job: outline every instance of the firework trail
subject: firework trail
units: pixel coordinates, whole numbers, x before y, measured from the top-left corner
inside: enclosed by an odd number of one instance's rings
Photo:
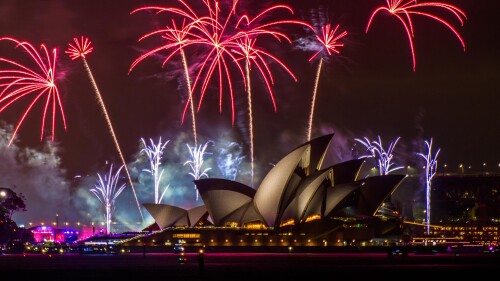
[[[159,170],[163,153],[165,147],[169,141],[162,143],[161,137],[160,137],[157,144],[154,143],[152,139],[150,139],[151,146],[147,145],[145,139],[141,138],[144,147],[141,151],[147,155],[150,162],[150,169],[143,169],[143,171],[150,172],[154,179],[154,184],[155,204],[160,204],[163,197],[169,186],[167,184],[160,196],[160,184],[164,169]]]
[[[271,59],[276,62],[286,70],[296,82],[297,80],[293,73],[279,60],[270,54],[263,51],[255,47],[256,39],[251,39],[246,37],[238,41],[239,50],[234,50],[235,53],[242,57],[245,61],[246,84],[248,108],[249,129],[250,139],[251,170],[251,186],[253,186],[254,170],[254,142],[253,121],[252,98],[252,92],[250,74],[252,63],[255,65],[262,77],[266,85],[274,107],[275,112],[277,110],[273,92],[271,88],[271,83],[273,83],[273,76],[264,58],[266,57]]]
[[[360,139],[356,139],[354,140],[362,144],[367,148],[365,149],[371,153],[358,158],[374,157],[378,161],[379,171],[379,175],[386,175],[392,172],[403,168],[402,166],[392,167],[395,164],[390,162],[393,160],[393,151],[396,145],[400,138],[399,136],[396,140],[390,143],[389,147],[385,150],[379,135],[378,137],[378,141],[371,141],[365,137],[364,141]]]
[[[197,71],[188,101],[183,112],[187,111],[188,105],[192,100],[192,94],[198,85],[201,92],[197,110],[200,110],[207,89],[214,75],[218,75],[219,99],[219,111],[222,111],[222,99],[224,91],[224,84],[228,85],[230,98],[232,125],[235,119],[233,80],[229,66],[230,61],[238,70],[249,96],[249,103],[251,107],[251,94],[249,82],[250,61],[244,50],[247,46],[253,47],[254,39],[261,35],[269,35],[279,41],[283,39],[291,43],[287,35],[281,32],[273,30],[274,27],[284,24],[298,24],[313,28],[306,23],[295,20],[279,20],[262,23],[262,18],[269,18],[269,13],[282,9],[293,14],[293,10],[289,7],[284,5],[276,5],[265,9],[252,18],[245,14],[239,17],[237,15],[238,0],[233,0],[227,10],[220,6],[218,1],[202,0],[207,13],[203,16],[199,16],[185,1],[179,0],[183,8],[167,7],[146,7],[135,10],[134,12],[142,10],[155,10],[159,13],[167,13],[180,16],[190,21],[190,25],[183,25],[182,29],[175,28],[157,31],[149,34],[175,34],[171,44],[154,49],[142,56],[142,58],[165,49],[175,48],[164,62],[168,61],[176,50],[183,50],[183,46],[190,45],[197,45],[205,49],[204,58],[201,62]],[[258,66],[259,70],[264,78],[276,111],[276,106],[270,85],[275,83],[264,57],[270,58],[282,66],[297,80],[284,64],[269,53],[260,50],[252,52],[252,59]],[[245,58],[246,66],[244,71],[237,54],[243,54]],[[250,136],[251,142],[252,166],[253,168],[253,136]],[[250,118],[252,120],[252,110],[249,106]],[[250,128],[251,134],[254,129]],[[247,42],[246,46],[241,45]]]
[[[432,149],[432,143],[433,141],[431,137],[430,141],[425,141],[427,149],[427,154],[417,153],[417,155],[421,156],[426,162],[425,168],[426,184],[426,211],[427,235],[429,235],[430,229],[431,207],[430,209],[431,195],[431,182],[433,178],[436,173],[437,165],[437,157],[440,151],[440,149],[437,150],[433,156]]]
[[[366,33],[368,33],[370,27],[376,15],[384,11],[396,17],[402,24],[406,32],[409,42],[413,65],[413,70],[416,71],[416,60],[413,41],[414,33],[414,27],[411,15],[420,15],[434,20],[444,25],[457,37],[465,52],[465,45],[464,41],[456,29],[448,22],[442,18],[426,11],[428,9],[441,9],[447,12],[459,21],[462,27],[466,19],[466,15],[462,10],[455,6],[446,3],[438,2],[418,2],[415,0],[386,0],[387,6],[378,7],[371,15],[366,28]]]
[[[68,48],[66,52],[72,60],[79,58],[83,60],[84,67],[88,75],[97,98],[102,111],[107,123],[107,125],[119,155],[123,164],[125,170],[135,198],[142,219],[144,219],[139,203],[135,189],[123,155],[111,122],[101,95],[89,66],[86,60],[86,56],[94,50],[89,39],[82,36],[79,42],[78,38],[74,38],[75,45],[70,43]]]
[[[28,42],[22,42],[12,38],[6,37],[1,37],[0,41],[8,41],[16,43],[16,48],[20,47],[33,61],[36,68],[31,68],[13,60],[0,57],[0,65],[5,65],[9,69],[0,68],[0,112],[2,112],[15,102],[27,96],[33,96],[33,100],[29,104],[19,121],[7,146],[11,145],[19,129],[35,104],[45,95],[45,102],[42,119],[40,140],[43,141],[46,119],[50,107],[51,109],[51,117],[52,133],[51,140],[54,142],[56,117],[58,110],[62,118],[64,128],[66,131],[66,122],[63,108],[58,88],[55,83],[56,75],[56,68],[57,50],[53,49],[51,58],[46,46],[41,44],[41,54]]]
[[[138,57],[130,66],[129,73],[142,61],[148,57],[152,56],[162,51],[168,51],[166,58],[163,60],[162,67],[166,65],[177,52],[180,54],[184,70],[184,78],[186,82],[188,93],[188,97],[186,105],[189,105],[191,114],[193,135],[195,147],[197,147],[197,137],[196,120],[190,74],[185,52],[184,53],[184,48],[194,44],[200,43],[200,41],[196,39],[196,36],[189,31],[197,24],[202,24],[203,19],[189,17],[193,22],[187,24],[184,18],[181,28],[177,27],[176,21],[172,19],[172,26],[167,26],[166,28],[153,31],[144,35],[138,40],[139,42],[145,39],[156,35],[160,36],[162,40],[166,40],[167,43],[151,50]],[[133,10],[132,13],[145,10],[159,10],[158,13],[162,11],[172,11],[168,8],[150,7]],[[185,108],[182,118],[182,124],[184,121],[186,110]],[[189,13],[182,14],[185,16],[189,16]]]
[[[99,199],[99,201],[103,204],[105,211],[104,217],[106,222],[106,226],[107,234],[111,234],[111,228],[112,216],[115,211],[115,202],[117,198],[122,192],[127,185],[123,184],[117,187],[120,174],[122,169],[125,165],[121,165],[117,171],[113,175],[113,165],[111,164],[108,175],[101,176],[98,172],[98,182],[93,189],[89,190]]]
[[[192,147],[186,144],[190,153],[190,160],[186,161],[184,165],[188,164],[193,172],[188,173],[196,180],[200,179],[204,177],[209,177],[207,173],[211,168],[207,168],[202,171],[202,167],[204,162],[204,155],[207,154],[205,151],[209,143],[209,141],[202,146],[201,144],[199,147]],[[199,197],[199,193],[195,185],[196,193],[196,200],[198,201]]]
[[[246,31],[236,33],[245,35],[246,36],[234,39],[237,47],[238,48],[231,50],[239,56],[238,60],[244,60],[245,64],[245,71],[248,108],[249,129],[251,165],[251,182],[250,186],[253,186],[254,170],[254,140],[253,121],[252,98],[252,90],[250,76],[252,65],[254,65],[263,79],[271,99],[276,113],[277,109],[273,91],[271,87],[274,83],[274,79],[268,63],[266,59],[276,63],[290,75],[296,83],[297,79],[290,69],[280,60],[268,52],[256,47],[257,38],[263,35],[267,35],[281,42],[281,38],[291,43],[291,41],[287,35],[281,32],[275,31],[269,28],[284,24],[297,24],[304,25],[312,29],[310,25],[300,21],[290,20],[275,21],[267,23],[259,23],[260,19],[264,17],[269,13],[279,9],[283,9],[293,14],[293,10],[289,7],[284,5],[276,5],[262,11],[255,17],[251,19],[246,14],[240,18],[236,27],[237,28],[241,27],[246,29]]]
[[[323,61],[325,56],[330,56],[334,54],[338,54],[341,52],[337,49],[345,45],[339,41],[348,34],[346,30],[339,33],[339,25],[337,25],[332,30],[331,24],[327,24],[322,26],[321,27],[321,33],[317,33],[316,36],[317,41],[321,47],[309,60],[310,61],[314,60],[317,56],[321,54],[317,69],[314,87],[310,114],[309,119],[308,134],[307,141],[311,140],[312,129],[315,107],[318,85],[322,67]]]

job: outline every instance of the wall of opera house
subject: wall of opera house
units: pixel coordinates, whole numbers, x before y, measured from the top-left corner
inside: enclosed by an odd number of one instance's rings
[[[322,226],[311,223],[305,226],[280,227],[279,229],[261,228],[202,227],[177,227],[167,228],[161,231],[148,233],[123,242],[121,246],[125,247],[150,246],[172,246],[176,244],[182,244],[186,246],[203,247],[221,247],[225,246],[230,247],[239,246],[248,247],[305,246],[360,246],[376,244],[397,244],[402,243],[402,224],[398,221],[380,221],[374,222],[339,222],[334,231],[322,231],[328,229]]]

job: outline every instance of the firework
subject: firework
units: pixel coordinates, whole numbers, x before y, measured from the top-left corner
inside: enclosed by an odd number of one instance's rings
[[[253,186],[254,170],[254,140],[253,121],[252,98],[252,90],[250,78],[250,73],[253,64],[263,79],[271,99],[275,111],[277,111],[274,95],[271,87],[274,83],[274,78],[269,66],[268,60],[277,64],[283,69],[297,82],[297,79],[290,69],[280,60],[268,52],[255,46],[258,37],[265,35],[270,36],[278,41],[285,40],[291,43],[291,41],[286,34],[270,29],[273,27],[284,24],[297,24],[306,26],[311,29],[312,27],[304,22],[293,20],[281,20],[264,23],[260,23],[261,18],[266,17],[269,13],[279,9],[283,9],[293,14],[293,10],[289,7],[284,5],[277,5],[266,9],[258,14],[253,19],[246,15],[242,16],[238,21],[236,28],[244,28],[245,32],[239,31],[239,38],[234,38],[232,44],[236,43],[237,48],[231,47],[233,52],[239,56],[238,60],[243,60],[245,63],[245,71],[247,96],[250,142],[251,178],[251,186]]]
[[[249,98],[250,131],[252,135],[251,87],[249,81],[250,62],[256,65],[263,77],[272,99],[275,110],[276,106],[272,92],[271,86],[274,82],[271,72],[264,58],[274,60],[296,79],[288,68],[276,58],[269,53],[254,48],[255,38],[264,35],[269,35],[278,40],[284,40],[291,42],[287,35],[281,32],[273,30],[274,27],[284,24],[297,24],[311,27],[306,23],[295,20],[280,20],[262,23],[264,18],[269,18],[271,12],[278,10],[284,10],[293,14],[293,10],[289,7],[284,5],[276,5],[265,9],[252,18],[245,14],[239,17],[237,15],[238,0],[233,0],[231,5],[226,9],[220,6],[218,1],[202,0],[206,12],[205,16],[199,16],[185,1],[179,0],[183,8],[167,7],[146,7],[138,9],[132,12],[144,10],[154,10],[158,13],[167,13],[183,17],[191,23],[180,28],[176,27],[158,30],[146,35],[160,34],[167,37],[172,37],[169,44],[152,50],[140,57],[139,61],[148,56],[163,50],[172,50],[164,62],[168,61],[175,52],[182,51],[187,46],[196,45],[204,50],[204,56],[199,65],[183,115],[192,101],[193,93],[196,88],[200,87],[200,97],[197,111],[201,107],[208,87],[214,76],[218,76],[219,98],[219,111],[222,111],[222,101],[225,83],[229,89],[232,125],[235,120],[233,77],[230,70],[230,62],[237,69],[246,88]],[[251,144],[252,172],[253,176],[253,134],[250,138]],[[239,62],[245,60],[246,72]],[[186,60],[184,55],[183,60],[186,69]]]
[[[317,70],[316,75],[312,99],[311,108],[309,119],[308,134],[307,141],[311,141],[312,128],[318,85],[322,67],[323,61],[325,56],[330,56],[334,54],[338,54],[341,52],[337,49],[345,45],[339,41],[348,34],[346,31],[339,32],[339,25],[337,25],[332,30],[331,24],[327,24],[321,27],[321,33],[317,33],[316,36],[317,42],[320,44],[321,48],[313,54],[309,60],[310,61],[314,60],[318,55],[322,54],[319,61]]]
[[[426,184],[426,215],[427,231],[427,235],[429,235],[430,229],[431,207],[430,209],[431,195],[431,182],[433,178],[436,173],[437,165],[437,157],[440,151],[440,149],[437,150],[433,156],[432,149],[432,143],[433,141],[431,137],[430,141],[424,141],[427,148],[427,153],[425,154],[421,153],[417,153],[417,155],[422,157],[426,162],[425,168]]]
[[[192,147],[186,144],[190,153],[190,160],[186,161],[183,165],[189,165],[191,169],[190,175],[196,180],[206,177],[208,178],[207,172],[212,168],[205,168],[203,171],[202,168],[204,161],[204,157],[206,153],[205,151],[209,143],[209,142],[205,143],[205,144],[198,147]],[[199,193],[195,185],[196,193],[196,200],[200,199],[199,198]]]
[[[79,42],[78,38],[74,38],[74,44],[68,43],[69,46],[66,52],[72,60],[79,58],[81,58],[92,85],[95,94],[104,116],[106,120],[107,125],[117,150],[122,162],[135,197],[138,208],[142,219],[144,219],[139,203],[132,180],[129,172],[127,168],[126,163],[119,144],[110,119],[109,115],[106,109],[105,105],[90,68],[88,64],[85,56],[92,52],[93,48],[89,39],[82,36]]]
[[[197,137],[196,120],[190,75],[186,55],[183,49],[194,44],[200,43],[200,41],[196,39],[196,35],[191,33],[190,30],[196,25],[202,24],[202,20],[197,18],[187,25],[184,18],[181,28],[177,27],[176,21],[172,19],[172,26],[167,26],[166,28],[153,31],[141,37],[138,41],[141,41],[145,39],[156,35],[160,36],[162,40],[166,40],[166,44],[157,47],[145,53],[136,59],[132,64],[129,70],[129,73],[142,61],[148,57],[152,56],[162,51],[166,51],[167,53],[166,58],[163,60],[162,67],[166,65],[176,53],[179,53],[181,57],[184,70],[184,76],[187,87],[188,95],[186,106],[189,105],[191,114],[193,135],[195,146],[197,146]],[[147,8],[139,9],[132,12],[133,13],[138,11],[151,9],[163,11],[168,10],[168,8],[148,7]],[[184,122],[187,106],[183,112],[182,123]]]
[[[387,150],[383,147],[382,142],[380,136],[378,136],[378,141],[371,141],[365,137],[364,141],[360,139],[354,139],[365,146],[366,150],[370,152],[370,154],[359,157],[359,158],[374,157],[378,163],[379,171],[379,175],[386,175],[392,172],[403,168],[402,166],[392,167],[395,163],[392,163],[393,157],[393,151],[396,145],[400,138],[401,137],[397,137],[393,142],[391,142]]]
[[[250,75],[251,68],[253,64],[258,70],[265,83],[272,101],[275,112],[277,110],[274,95],[271,86],[273,82],[273,76],[266,62],[265,58],[269,58],[275,62],[288,72],[295,81],[297,80],[293,73],[285,66],[285,64],[275,57],[255,47],[256,39],[253,39],[246,37],[237,41],[240,49],[233,52],[237,54],[245,61],[246,85],[247,92],[248,112],[249,124],[250,144],[251,166],[251,186],[253,186],[254,156],[254,147],[253,121],[252,98]]]
[[[6,58],[0,57],[0,112],[2,112],[15,102],[26,97],[33,97],[33,99],[28,105],[17,124],[15,129],[8,144],[10,146],[27,116],[39,100],[44,100],[44,108],[42,118],[40,141],[43,140],[47,116],[50,109],[51,113],[51,129],[52,133],[51,140],[54,142],[56,117],[58,111],[61,116],[64,128],[66,131],[66,121],[59,91],[56,85],[56,69],[57,49],[52,49],[52,57],[46,46],[42,44],[40,53],[30,43],[3,36],[0,41],[7,41],[15,43],[17,48],[22,49],[33,62],[34,68]]]
[[[406,32],[409,42],[413,65],[413,70],[416,71],[416,60],[413,41],[414,33],[414,29],[412,17],[414,15],[418,15],[432,19],[444,25],[457,37],[465,52],[465,45],[464,41],[456,29],[446,20],[427,11],[429,9],[440,9],[448,13],[459,21],[460,25],[463,25],[466,18],[466,14],[462,10],[455,6],[446,3],[438,2],[418,2],[415,0],[386,0],[387,6],[378,7],[371,15],[366,28],[366,33],[368,32],[373,20],[377,14],[385,11],[394,16],[401,22]]]
[[[148,172],[153,176],[154,180],[154,184],[155,204],[160,204],[163,197],[169,186],[166,186],[160,196],[160,184],[161,180],[164,170],[159,171],[163,154],[164,149],[169,141],[162,143],[161,137],[160,137],[157,144],[154,143],[152,139],[150,139],[151,146],[147,145],[145,140],[141,139],[144,147],[141,151],[147,155],[150,162],[150,169],[144,169],[142,170]]]
[[[90,190],[99,200],[103,204],[105,211],[104,217],[106,222],[107,235],[111,233],[111,228],[112,216],[115,211],[115,202],[117,198],[122,192],[126,186],[125,184],[118,186],[119,177],[122,169],[124,165],[120,166],[116,172],[113,171],[113,165],[111,164],[108,174],[101,176],[98,172],[98,180],[96,185]]]

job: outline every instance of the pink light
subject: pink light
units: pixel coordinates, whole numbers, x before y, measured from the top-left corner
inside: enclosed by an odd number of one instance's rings
[[[442,18],[430,13],[426,11],[427,8],[434,9],[438,8],[450,13],[452,17],[456,18],[462,27],[467,16],[462,10],[455,6],[440,2],[424,2],[413,0],[393,0],[386,0],[387,6],[378,7],[370,16],[366,29],[366,33],[368,33],[370,27],[376,15],[382,12],[386,12],[396,17],[398,21],[402,24],[408,37],[413,64],[413,70],[416,71],[416,59],[413,40],[414,34],[414,27],[411,15],[420,15],[434,20],[446,26],[459,40],[464,50],[466,49],[464,41],[456,29],[447,21]]]
[[[339,25],[336,25],[334,29],[331,28],[331,24],[327,24],[321,27],[321,33],[316,34],[317,41],[325,48],[323,48],[330,56],[333,53],[339,54],[341,52],[337,49],[344,46],[344,43],[338,42],[348,34],[346,30],[338,34]],[[308,60],[311,61],[324,50],[319,50]]]
[[[68,43],[69,46],[67,50],[65,51],[72,60],[74,60],[81,57],[85,59],[85,56],[93,51],[93,47],[91,47],[91,41],[87,38],[83,36],[82,35],[79,42],[77,38],[73,38],[75,43],[75,44]]]
[[[9,37],[1,37],[0,41],[7,41],[14,42],[16,47],[21,47],[33,62],[34,68],[22,64],[13,60],[0,57],[0,64],[6,64],[10,69],[0,70],[0,112],[2,112],[14,103],[28,96],[32,96],[33,98],[26,108],[16,126],[8,145],[10,146],[19,129],[32,109],[38,101],[45,97],[40,136],[40,142],[43,138],[47,116],[50,110],[52,114],[51,119],[52,135],[51,140],[54,142],[56,117],[58,111],[62,118],[64,129],[66,131],[66,122],[63,108],[58,89],[55,82],[56,74],[56,68],[57,50],[53,48],[52,57],[44,44],[41,45],[41,54],[28,42],[22,42]]]

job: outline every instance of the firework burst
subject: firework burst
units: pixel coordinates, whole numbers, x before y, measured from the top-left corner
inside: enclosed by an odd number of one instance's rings
[[[251,90],[249,79],[249,72],[252,64],[256,65],[265,82],[276,111],[276,106],[271,87],[274,82],[271,71],[267,64],[266,59],[276,62],[296,79],[290,70],[280,61],[269,53],[254,47],[256,38],[262,35],[269,35],[279,41],[284,40],[291,42],[285,33],[273,29],[278,26],[285,24],[297,24],[313,28],[303,22],[289,19],[264,22],[264,18],[270,18],[272,12],[279,10],[284,10],[293,14],[293,10],[285,5],[276,5],[265,9],[252,18],[245,14],[238,17],[238,0],[233,0],[231,5],[222,7],[218,1],[208,0],[203,0],[205,14],[201,17],[185,1],[179,0],[183,8],[169,7],[145,7],[132,11],[152,10],[161,13],[165,13],[182,17],[190,23],[179,28],[174,24],[169,28],[155,31],[144,36],[147,37],[157,34],[164,36],[167,40],[167,44],[149,51],[137,59],[132,66],[146,57],[163,50],[170,51],[163,63],[168,61],[176,52],[180,51],[185,67],[186,78],[188,75],[186,59],[183,51],[185,47],[195,45],[203,50],[204,58],[200,61],[188,99],[184,109],[183,120],[188,106],[192,106],[194,89],[199,88],[200,96],[197,110],[199,111],[210,83],[214,80],[218,80],[219,96],[219,111],[222,111],[222,103],[225,86],[229,89],[231,112],[231,121],[234,125],[235,117],[233,76],[230,67],[232,66],[241,77],[249,98],[250,132],[254,131],[252,127]],[[251,136],[252,171],[253,176],[253,136]],[[242,66],[241,60],[245,62],[245,66]],[[188,77],[185,81],[191,81]]]
[[[403,26],[408,37],[413,64],[413,70],[416,71],[416,61],[413,38],[414,38],[414,28],[412,16],[417,15],[432,19],[444,25],[457,37],[465,52],[465,45],[464,41],[456,29],[447,21],[441,17],[435,15],[426,10],[435,9],[439,9],[449,13],[453,17],[457,19],[462,27],[466,18],[466,14],[462,10],[455,6],[446,3],[438,2],[418,2],[415,0],[386,0],[387,6],[378,7],[370,16],[366,29],[366,33],[368,33],[370,27],[376,15],[383,12],[387,12],[391,15],[396,17]]]
[[[431,137],[430,141],[424,141],[427,148],[427,153],[425,154],[421,153],[417,153],[417,155],[423,158],[426,162],[425,168],[426,184],[426,215],[427,231],[427,235],[429,235],[430,229],[431,207],[430,209],[431,195],[431,182],[433,178],[436,173],[437,165],[437,157],[441,149],[438,149],[433,156],[432,147],[432,143],[433,141]]]
[[[80,41],[76,38],[74,38],[74,44],[68,43],[69,46],[66,52],[71,59],[74,60],[80,58],[82,59],[85,69],[91,82],[93,89],[106,121],[108,128],[113,140],[115,146],[122,162],[128,178],[135,197],[138,208],[142,219],[144,219],[139,203],[135,189],[122,152],[116,135],[112,125],[110,117],[108,113],[101,95],[93,75],[89,66],[85,57],[94,50],[88,38],[81,36]]]
[[[150,169],[143,169],[143,171],[149,172],[153,176],[154,180],[154,184],[155,204],[160,204],[163,197],[169,186],[167,185],[164,189],[160,195],[160,184],[164,169],[160,170],[161,160],[163,156],[163,152],[165,148],[169,141],[162,143],[161,137],[160,137],[157,144],[154,143],[152,139],[150,139],[151,146],[147,145],[145,140],[141,139],[142,143],[144,147],[141,151],[147,155],[150,162]]]
[[[209,177],[207,173],[211,168],[205,168],[203,171],[202,169],[204,162],[204,157],[207,153],[205,151],[209,143],[208,142],[198,147],[192,147],[186,144],[188,148],[190,155],[190,160],[186,161],[183,165],[189,165],[192,172],[189,173],[195,181],[204,177]],[[200,199],[199,198],[199,193],[195,185],[196,193],[196,200]]]
[[[147,38],[154,36],[160,36],[162,40],[166,41],[166,44],[160,46],[148,51],[137,58],[130,66],[129,73],[141,62],[145,59],[161,52],[167,52],[165,59],[163,60],[162,67],[163,67],[171,60],[174,55],[178,53],[181,57],[184,70],[184,78],[186,83],[188,99],[182,117],[182,123],[184,122],[187,106],[189,106],[191,114],[193,135],[195,146],[197,146],[197,137],[196,120],[191,81],[188,64],[184,48],[194,44],[199,44],[200,40],[197,39],[197,35],[190,32],[193,26],[203,24],[203,19],[189,17],[193,21],[186,25],[186,19],[184,19],[181,26],[179,28],[174,19],[172,19],[172,25],[165,28],[153,31],[142,36],[138,41],[142,41]],[[172,11],[168,8],[148,7],[133,11],[132,13],[149,9],[158,10],[158,13],[165,11]],[[186,17],[189,13],[185,13]]]
[[[323,61],[325,56],[331,56],[334,54],[339,54],[340,52],[337,48],[343,47],[345,43],[339,42],[348,34],[346,30],[341,32],[339,30],[339,25],[337,25],[332,30],[331,24],[328,24],[321,26],[321,32],[316,33],[316,38],[321,47],[318,51],[311,56],[309,60],[310,61],[314,60],[318,55],[322,54],[319,61],[317,70],[316,75],[312,99],[311,105],[311,109],[309,118],[308,133],[307,141],[311,141],[312,127],[316,100],[317,92]]]
[[[28,97],[33,97],[33,99],[28,105],[17,124],[8,145],[10,146],[27,116],[38,101],[42,100],[44,103],[44,107],[41,126],[40,141],[43,140],[46,123],[49,114],[51,114],[51,129],[52,133],[51,140],[54,142],[56,117],[59,112],[61,116],[64,128],[66,131],[66,121],[59,91],[56,85],[56,68],[57,50],[53,48],[51,56],[46,46],[42,44],[40,52],[30,43],[3,36],[0,41],[6,41],[15,43],[16,47],[22,49],[33,62],[34,68],[10,59],[0,57],[0,112],[2,112],[14,103],[21,99]]]
[[[278,63],[295,81],[297,81],[296,77],[284,63],[272,55],[260,49],[255,47],[256,38],[253,39],[246,37],[237,41],[240,49],[235,49],[234,53],[238,54],[245,62],[246,84],[248,108],[249,131],[250,137],[251,172],[251,186],[253,186],[254,168],[254,138],[253,121],[252,98],[252,90],[250,76],[252,65],[257,69],[264,81],[273,104],[275,112],[277,109],[275,100],[271,85],[274,84],[274,79],[271,71],[266,61],[266,58]]]
[[[108,173],[102,176],[98,172],[98,180],[96,185],[90,190],[98,199],[102,204],[105,210],[104,216],[106,223],[107,234],[111,234],[111,228],[112,216],[115,211],[115,202],[117,198],[122,192],[126,186],[125,184],[118,186],[119,179],[121,171],[124,166],[120,166],[116,172],[113,171],[113,165],[111,164],[110,168]]]
[[[354,139],[365,146],[366,150],[370,152],[370,154],[359,157],[362,158],[371,157],[375,158],[378,163],[379,171],[379,175],[386,175],[392,172],[404,167],[400,166],[393,167],[394,163],[392,161],[394,156],[393,151],[396,145],[400,138],[401,137],[397,137],[394,141],[390,143],[389,147],[386,150],[383,146],[380,136],[378,136],[378,141],[371,141],[365,137],[364,140],[358,139]]]

